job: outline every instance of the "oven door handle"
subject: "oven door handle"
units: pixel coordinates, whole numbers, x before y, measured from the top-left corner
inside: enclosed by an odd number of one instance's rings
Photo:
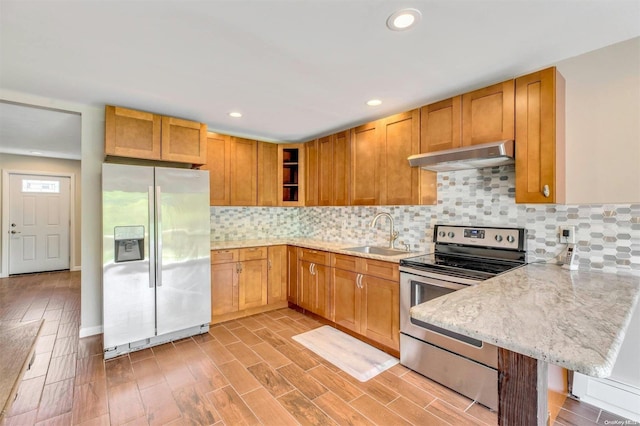
[[[432,278],[422,277],[418,275],[411,274],[405,273],[401,273],[401,281],[405,281],[402,278],[405,277],[412,281],[434,286],[446,288],[454,290],[460,290],[471,286],[442,280]]]

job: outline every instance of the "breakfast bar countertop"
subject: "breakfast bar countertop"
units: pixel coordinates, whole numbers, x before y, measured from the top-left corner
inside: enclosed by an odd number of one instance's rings
[[[318,250],[328,251],[336,253],[390,262],[398,263],[402,259],[421,255],[426,253],[413,251],[401,253],[397,255],[389,256],[376,254],[356,252],[344,249],[352,247],[368,245],[365,243],[360,243],[332,242],[307,238],[273,238],[271,239],[239,240],[215,241],[211,241],[211,250],[220,250],[262,246],[285,245],[289,245]]]
[[[611,373],[635,307],[640,297],[640,277],[567,270],[551,264],[530,264],[469,287],[443,296],[411,308],[411,316],[416,319],[540,360],[594,377],[608,377]]]

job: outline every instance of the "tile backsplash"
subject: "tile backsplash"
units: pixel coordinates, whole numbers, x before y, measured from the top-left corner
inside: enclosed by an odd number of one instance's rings
[[[368,225],[377,212],[386,212],[392,215],[399,235],[396,246],[401,248],[407,243],[413,251],[429,251],[432,247],[432,232],[434,224],[476,225],[527,228],[527,255],[530,262],[548,260],[562,253],[565,246],[557,241],[558,226],[571,225],[576,227],[577,254],[580,269],[595,269],[607,272],[640,274],[640,204],[591,205],[515,204],[514,172],[513,165],[493,168],[451,172],[438,174],[438,204],[433,206],[360,206],[338,207],[273,208],[259,207],[211,207],[211,240],[225,240],[285,237],[306,237],[335,242],[384,245],[388,244],[389,225],[383,217],[373,230]]]

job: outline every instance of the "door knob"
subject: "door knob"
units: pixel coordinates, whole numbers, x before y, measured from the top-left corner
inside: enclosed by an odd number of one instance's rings
[[[21,233],[21,232],[13,230],[11,230],[11,234],[17,234]]]

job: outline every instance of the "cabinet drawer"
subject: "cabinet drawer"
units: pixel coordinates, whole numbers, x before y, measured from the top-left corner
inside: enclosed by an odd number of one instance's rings
[[[395,263],[375,260],[369,259],[365,259],[364,269],[363,274],[369,275],[381,278],[395,281],[399,281],[399,265]]]
[[[262,259],[267,259],[267,247],[251,247],[247,248],[239,249],[239,260],[242,261]]]
[[[211,264],[216,264],[238,262],[238,250],[234,249],[227,249],[225,250],[211,250]]]
[[[364,265],[365,259],[359,257],[347,255],[337,254],[332,254],[332,266],[339,269],[356,272],[360,272],[364,269]]]
[[[317,264],[330,266],[331,263],[330,260],[331,253],[323,251],[315,250],[311,249],[301,248],[299,251],[299,260],[302,260]]]

